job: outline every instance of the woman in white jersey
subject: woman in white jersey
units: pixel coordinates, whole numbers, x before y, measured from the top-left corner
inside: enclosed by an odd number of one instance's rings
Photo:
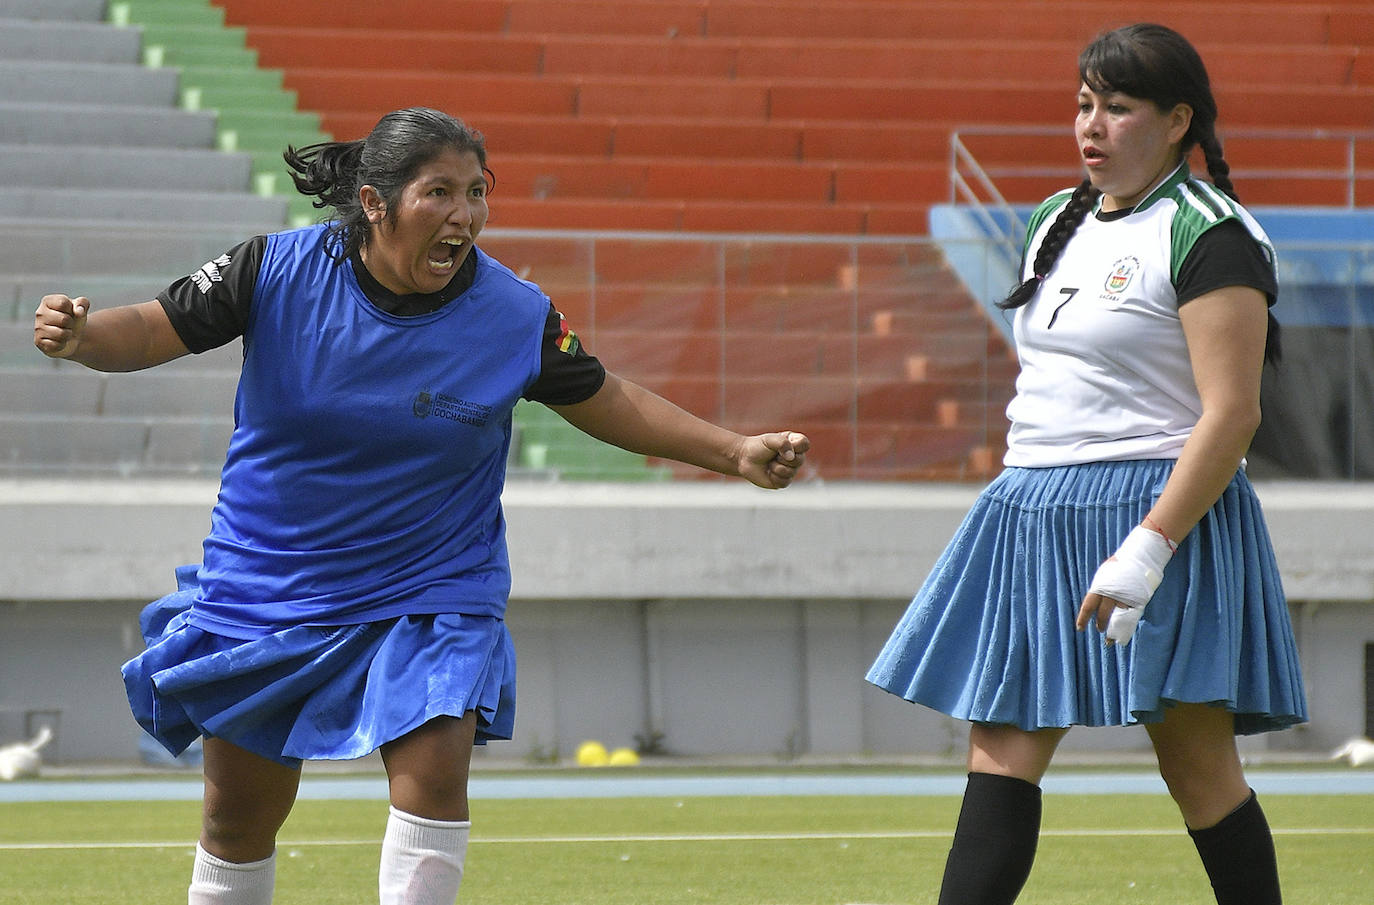
[[[378,887],[381,905],[453,905],[460,887],[469,833],[467,784],[472,745],[511,736],[514,715],[515,659],[504,617],[511,579],[500,500],[517,399],[540,401],[592,436],[645,454],[675,458],[774,489],[788,485],[804,461],[808,438],[789,431],[745,437],[702,420],[607,370],[583,349],[547,296],[474,245],[488,218],[486,150],[481,135],[439,110],[412,108],[386,114],[366,139],[286,151],[298,189],[335,213],[326,223],[251,238],[147,302],[92,312],[88,299],[46,295],[35,314],[35,345],[46,354],[105,371],[145,368],[242,338],[244,354],[229,448],[201,564],[179,571],[180,591],[145,608],[141,624],[149,647],[122,668],[130,704],[137,720],[173,754],[205,736],[203,824],[188,894],[189,905],[267,905],[273,898],[277,834],[296,801],[303,759],[355,759],[378,749],[388,777],[390,806],[381,847]]]
[[[1243,458],[1259,420],[1259,386],[1265,359],[1277,357],[1277,328],[1267,311],[1277,292],[1272,248],[1260,227],[1236,201],[1215,129],[1217,111],[1203,63],[1184,37],[1157,25],[1133,25],[1100,35],[1081,53],[1076,136],[1087,179],[1042,203],[1030,220],[1021,282],[1001,305],[1013,311],[1020,364],[1004,471],[985,489],[872,666],[867,679],[887,691],[971,722],[967,786],[938,901],[943,905],[1013,903],[1029,874],[1038,840],[1041,810],[1039,783],[1069,726],[1143,725],[1221,905],[1270,905],[1281,901],[1272,836],[1241,768],[1234,735],[1282,729],[1307,719],[1298,660],[1285,600],[1258,501],[1243,471]],[[1203,153],[1211,184],[1191,178],[1185,160],[1195,146]]]

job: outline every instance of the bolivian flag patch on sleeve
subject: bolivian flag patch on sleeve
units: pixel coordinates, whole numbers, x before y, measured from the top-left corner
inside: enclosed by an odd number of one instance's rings
[[[570,328],[565,317],[559,312],[559,334],[556,342],[559,350],[569,355],[575,355],[579,352],[580,344],[578,337]]]

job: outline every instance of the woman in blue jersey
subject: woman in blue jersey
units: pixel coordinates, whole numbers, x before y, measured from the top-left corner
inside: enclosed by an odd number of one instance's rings
[[[276,834],[294,804],[302,759],[354,759],[379,748],[388,775],[391,805],[378,880],[382,905],[451,905],[457,897],[468,838],[467,780],[472,745],[511,736],[515,662],[503,617],[511,582],[500,500],[515,403],[522,398],[543,402],[592,436],[640,453],[677,459],[774,489],[788,485],[802,464],[809,440],[791,431],[745,437],[703,421],[602,367],[579,343],[548,298],[474,245],[487,219],[490,178],[481,136],[442,112],[416,107],[385,115],[365,140],[317,145],[285,153],[299,189],[336,213],[327,223],[249,239],[142,304],[94,311],[86,298],[47,295],[36,312],[35,343],[44,353],[106,371],[146,368],[243,337],[244,353],[233,431],[200,567],[180,571],[180,591],[146,608],[142,625],[150,647],[123,667],[127,692],[137,720],[174,754],[204,735],[204,818],[189,894],[191,905],[263,905],[272,899]]]
[[[1136,24],[1100,35],[1081,54],[1076,134],[1086,179],[1043,203],[1030,219],[1021,282],[1001,305],[1013,311],[1019,364],[1004,471],[985,489],[875,661],[867,678],[889,692],[971,722],[967,786],[943,880],[940,905],[1013,903],[1028,876],[1038,841],[1041,811],[1039,783],[1069,726],[1145,725],[1160,769],[1193,839],[1220,904],[1271,905],[1281,899],[1271,833],[1242,771],[1234,735],[1281,729],[1305,720],[1306,708],[1288,611],[1258,501],[1243,471],[1243,457],[1259,420],[1259,381],[1266,357],[1277,353],[1268,309],[1278,293],[1272,247],[1254,219],[1237,203],[1215,130],[1217,111],[1203,63],[1185,38],[1164,27]],[[1191,177],[1186,158],[1195,146],[1203,153],[1211,183]],[[1115,875],[1130,865],[1099,865]]]

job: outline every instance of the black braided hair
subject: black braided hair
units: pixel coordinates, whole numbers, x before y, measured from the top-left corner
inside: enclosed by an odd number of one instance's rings
[[[487,167],[484,136],[450,115],[430,108],[416,107],[393,111],[383,116],[365,139],[319,143],[299,148],[288,146],[283,155],[298,192],[315,198],[313,207],[334,209],[330,230],[338,241],[330,243],[330,254],[341,262],[367,244],[373,230],[358,193],[365,184],[375,188],[385,203],[388,218],[392,218],[403,191],[421,167],[449,149],[474,153],[491,187],[495,178]]]
[[[1003,309],[1013,309],[1023,306],[1033,298],[1043,280],[1057,260],[1062,250],[1093,207],[1100,192],[1085,178],[1074,190],[1067,205],[1060,211],[1038,248],[1033,262],[1032,276],[1016,286],[1007,297],[997,305]]]

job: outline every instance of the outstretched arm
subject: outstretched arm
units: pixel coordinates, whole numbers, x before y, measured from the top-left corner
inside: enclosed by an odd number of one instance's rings
[[[44,296],[35,312],[34,345],[48,357],[68,359],[100,371],[133,371],[158,365],[187,354],[189,350],[178,336],[161,304],[151,301],[92,312],[88,298],[56,294]]]
[[[640,454],[680,461],[723,474],[742,477],[763,488],[776,489],[789,485],[804,462],[810,440],[800,433],[785,431],[747,437],[703,420],[637,384],[607,372],[605,383],[592,397],[580,403],[550,407],[570,423],[597,439]]]

